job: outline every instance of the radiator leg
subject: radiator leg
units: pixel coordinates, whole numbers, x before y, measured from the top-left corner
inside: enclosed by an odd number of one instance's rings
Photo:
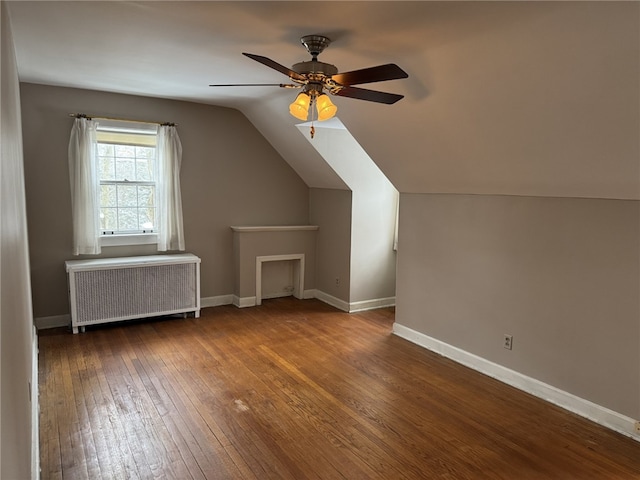
[[[77,334],[78,332],[78,327],[74,327],[76,326],[72,327],[73,334]]]
[[[86,327],[85,326],[81,326],[80,328],[80,332],[83,333],[85,333],[86,329]]]

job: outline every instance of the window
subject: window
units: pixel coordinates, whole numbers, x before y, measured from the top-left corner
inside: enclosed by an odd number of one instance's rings
[[[97,156],[100,187],[100,235],[140,234],[153,233],[156,225],[156,170],[155,166],[156,148],[156,132],[143,133],[110,131],[99,126],[97,130]]]
[[[69,147],[69,157],[73,226],[73,254],[100,254],[102,246],[126,245],[156,243],[158,251],[184,250],[184,240],[180,186],[180,170],[182,149],[175,125],[171,124],[154,124],[106,119],[94,119],[78,114],[72,129]]]

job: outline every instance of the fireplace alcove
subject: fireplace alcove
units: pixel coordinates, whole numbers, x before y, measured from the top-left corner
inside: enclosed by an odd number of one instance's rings
[[[296,298],[312,298],[314,289],[316,238],[318,226],[313,225],[304,225],[300,226],[232,226],[233,236],[233,247],[235,278],[233,304],[239,307],[248,307],[262,304],[263,295],[263,287],[266,282],[264,275],[270,262],[291,262],[292,276],[292,285],[287,287]]]

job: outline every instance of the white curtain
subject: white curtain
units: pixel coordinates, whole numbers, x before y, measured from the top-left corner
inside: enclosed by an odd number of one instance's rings
[[[90,119],[84,118],[76,118],[71,133],[69,145],[69,168],[70,174],[73,226],[73,254],[99,254],[101,250],[99,236],[100,221],[99,216],[99,183],[96,158],[97,143],[96,138],[96,131],[97,123]]]
[[[156,220],[158,236],[157,251],[180,250],[185,250],[180,183],[180,171],[182,156],[182,146],[175,126],[167,125],[161,125],[158,130],[156,154],[157,158],[157,205]]]

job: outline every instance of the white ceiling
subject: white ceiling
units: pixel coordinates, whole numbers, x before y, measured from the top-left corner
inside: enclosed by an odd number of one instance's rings
[[[319,58],[346,71],[395,62],[409,74],[408,79],[361,86],[403,94],[406,98],[391,106],[339,97],[335,99],[340,119],[401,192],[445,192],[617,198],[640,198],[638,159],[639,104],[639,4],[635,2],[308,2],[247,2],[18,1],[8,2],[21,81],[191,101],[240,109],[311,187],[345,188],[299,133],[287,111],[296,91],[267,87],[210,88],[210,83],[281,83],[287,77],[241,55],[242,51],[266,56],[285,66],[310,58],[298,40],[302,35],[318,33],[329,36],[334,41]]]

